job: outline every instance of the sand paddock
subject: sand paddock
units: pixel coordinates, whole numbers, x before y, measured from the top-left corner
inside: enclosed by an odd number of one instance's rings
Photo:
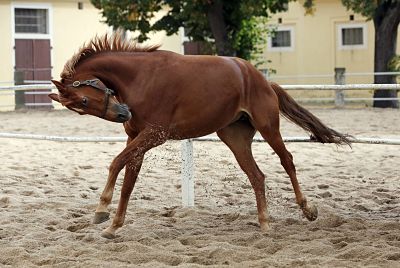
[[[100,233],[110,222],[94,225],[91,221],[99,196],[104,186],[110,161],[124,147],[124,143],[68,143],[9,139],[1,138],[0,142],[1,154],[0,193],[0,266],[26,267],[37,266],[60,267],[164,267],[168,266],[199,267],[204,265],[242,267],[400,267],[400,147],[392,145],[373,145],[355,144],[352,149],[320,144],[298,143],[286,144],[293,155],[302,189],[310,201],[318,206],[320,215],[316,222],[308,222],[294,203],[293,190],[278,158],[265,143],[255,143],[253,147],[255,158],[266,176],[271,228],[269,234],[262,234],[258,227],[254,195],[245,175],[241,172],[229,150],[220,142],[195,142],[195,208],[181,208],[180,190],[180,142],[172,141],[147,153],[144,164],[129,205],[125,224],[114,241],[101,238]],[[68,111],[0,113],[0,132],[7,132],[73,136],[123,136],[122,125],[111,123],[89,116],[80,116]],[[337,130],[364,137],[400,137],[400,112],[395,110],[331,110],[315,109],[311,111]],[[281,128],[284,136],[303,136],[305,132],[283,119]],[[121,173],[111,207],[112,216],[115,211],[122,179]]]

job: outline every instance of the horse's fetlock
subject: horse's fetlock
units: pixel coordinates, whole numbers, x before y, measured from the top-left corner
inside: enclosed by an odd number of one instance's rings
[[[124,219],[120,220],[114,220],[113,224],[112,222],[112,227],[116,229],[122,227],[124,222]]]
[[[303,209],[307,208],[307,200],[304,198],[298,202],[298,206],[299,205],[301,209]]]
[[[100,199],[101,203],[108,204],[111,202],[111,198],[107,197],[105,197],[101,196]]]

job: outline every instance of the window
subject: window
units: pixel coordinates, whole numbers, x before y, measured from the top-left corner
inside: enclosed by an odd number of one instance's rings
[[[288,30],[280,30],[282,31],[277,31],[274,35],[271,40],[272,42],[272,47],[290,47],[291,45],[291,38],[290,31]]]
[[[290,26],[278,26],[271,34],[268,41],[268,49],[271,51],[293,51],[294,49],[294,28]]]
[[[342,28],[342,45],[362,45],[363,43],[363,28]]]
[[[338,25],[338,33],[339,49],[359,49],[366,48],[366,25],[364,24],[350,24],[346,25],[345,24],[341,25]]]
[[[15,33],[28,33],[45,34],[49,34],[48,27],[48,9],[37,9],[19,8],[15,8]]]

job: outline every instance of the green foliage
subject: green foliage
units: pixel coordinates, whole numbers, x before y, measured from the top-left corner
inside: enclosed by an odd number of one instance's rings
[[[205,41],[212,37],[206,14],[207,0],[182,1],[176,0],[166,0],[164,4],[164,8],[167,9],[167,13],[154,23],[152,31],[166,31],[167,35],[172,35],[179,32],[180,27],[184,27],[186,36],[187,36],[194,41]],[[141,31],[143,29],[137,29]]]
[[[398,72],[400,72],[400,55],[397,55],[393,57],[389,63],[388,69],[391,71]]]
[[[314,6],[315,6],[314,0],[305,0],[304,4],[303,5],[304,9],[305,7],[306,13],[307,14],[313,14],[315,10]]]
[[[152,26],[149,21],[154,17],[156,13],[162,9],[162,1],[158,0],[141,0],[137,1],[123,0],[91,0],[91,3],[97,8],[102,10],[102,14],[105,19],[105,23],[116,28],[122,28],[126,30],[140,30],[140,34],[137,39],[141,42],[147,39],[147,34],[152,30]]]
[[[394,72],[400,72],[400,55],[397,55],[393,57],[389,63],[388,70]],[[396,78],[398,84],[400,81],[400,75],[397,75]]]
[[[392,1],[393,0],[383,0],[379,1],[375,0],[342,0],[343,5],[349,10],[353,10],[356,13],[358,13],[370,19],[372,19],[378,6],[378,2],[380,2],[380,5],[384,5],[386,1],[388,3]]]
[[[139,42],[145,41],[148,37],[149,33],[155,31],[164,31],[169,35],[177,33],[181,27],[185,27],[185,32],[189,39],[195,41],[205,41],[214,44],[214,37],[211,30],[207,16],[207,11],[214,0],[138,0],[134,1],[124,0],[91,0],[92,4],[101,11],[106,23],[116,28],[122,28],[126,30],[137,31],[139,34],[137,38]],[[269,14],[285,10],[289,1],[294,0],[221,0],[223,5],[223,19],[225,23],[229,41],[236,52],[237,56],[247,59],[255,59],[261,51],[261,47],[266,44],[266,32],[265,21]],[[158,11],[163,16],[155,16]]]
[[[253,17],[248,20],[242,20],[241,24],[236,34],[233,38],[233,47],[239,57],[251,60],[256,66],[263,64],[265,59],[262,55],[264,49],[264,45],[266,44],[269,31],[267,24],[267,19],[264,17]]]

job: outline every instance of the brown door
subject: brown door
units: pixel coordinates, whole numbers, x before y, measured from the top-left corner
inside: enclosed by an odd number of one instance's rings
[[[212,55],[213,53],[211,48],[206,42],[198,41],[186,41],[183,43],[184,49],[184,54],[187,55]]]
[[[34,39],[15,39],[15,71],[23,73],[23,77],[25,81],[24,84],[45,83],[50,83],[51,75],[50,44],[50,40]],[[52,108],[51,101],[44,92],[48,91],[50,90],[36,90],[34,91],[26,91],[22,93],[24,94],[23,101],[23,106],[30,108]],[[35,95],[34,92],[38,92]]]

